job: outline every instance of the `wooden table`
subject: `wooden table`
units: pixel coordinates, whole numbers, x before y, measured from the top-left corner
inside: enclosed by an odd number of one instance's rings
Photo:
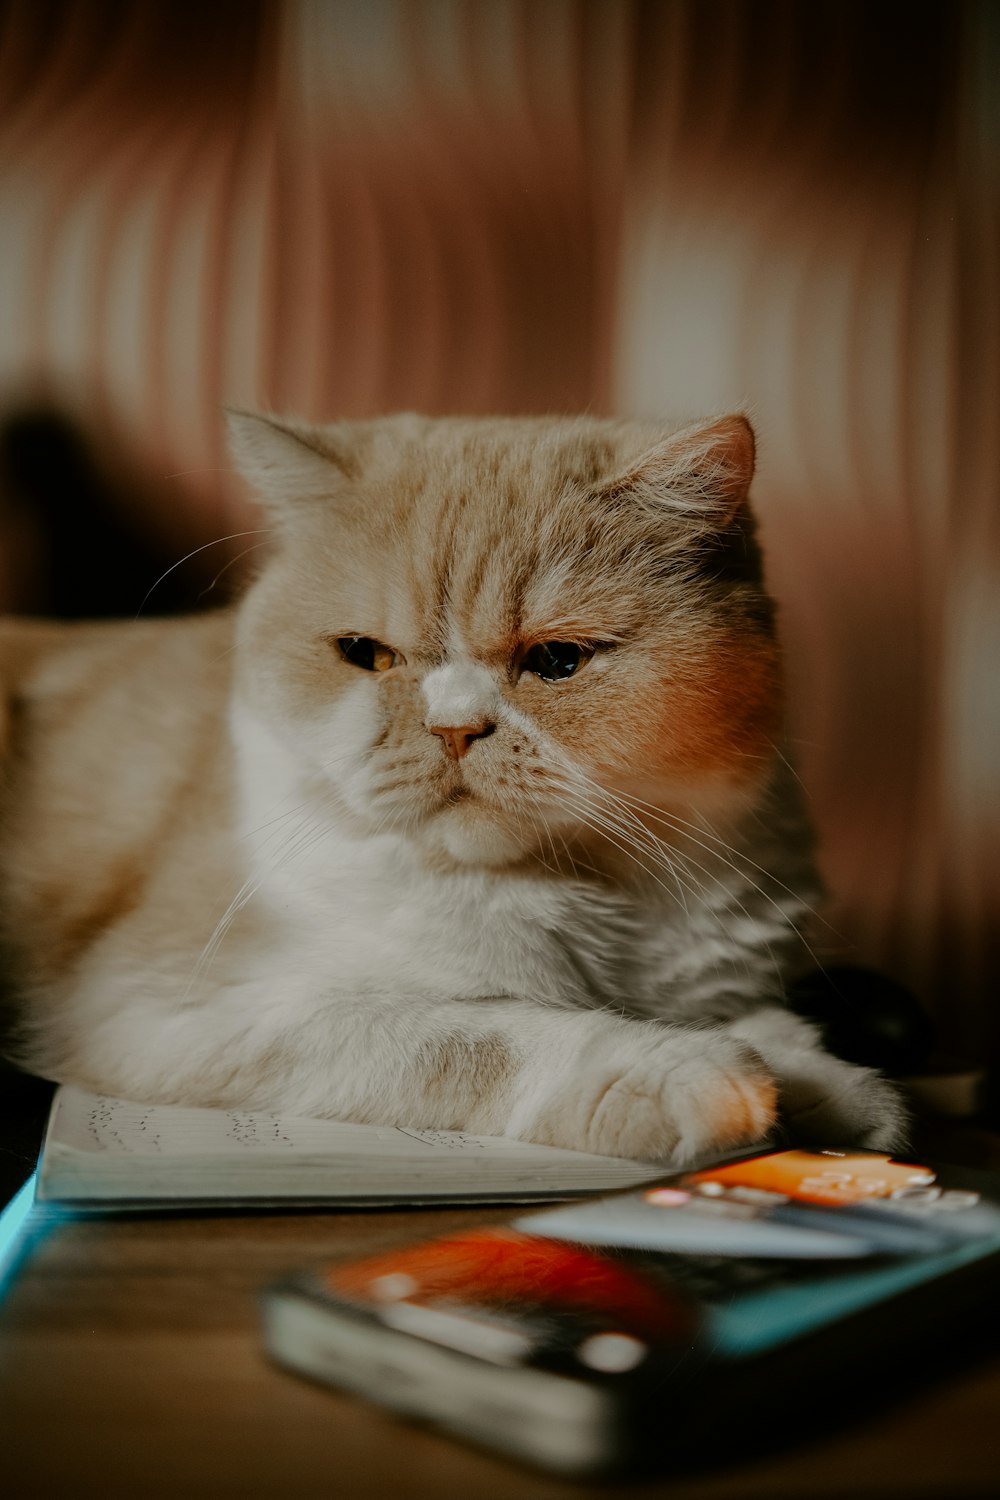
[[[171,1497],[315,1497],[489,1500],[568,1500],[574,1496],[670,1497],[674,1500],[776,1500],[780,1497],[961,1497],[1000,1494],[1000,1348],[847,1426],[832,1411],[826,1434],[767,1458],[651,1484],[587,1487],[543,1477],[395,1420],[363,1402],[315,1387],[267,1364],[261,1350],[256,1300],[259,1289],[285,1271],[332,1257],[352,1257],[475,1223],[503,1220],[509,1209],[466,1209],[185,1217],[58,1217],[36,1208],[31,1228],[36,1236],[0,1308],[0,1496],[21,1497]],[[1000,1161],[995,1137],[948,1154]],[[669,1442],[670,1412],[663,1411],[664,1441]]]

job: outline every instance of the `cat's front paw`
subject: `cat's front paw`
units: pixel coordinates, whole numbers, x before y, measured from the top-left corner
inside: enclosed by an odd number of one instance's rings
[[[601,1154],[681,1164],[710,1151],[723,1150],[762,1139],[775,1119],[778,1090],[760,1055],[750,1046],[716,1029],[701,1030],[632,1023],[622,1039],[585,1049],[572,1070],[522,1133],[532,1140]]]
[[[906,1146],[908,1115],[895,1085],[872,1070],[847,1063],[829,1055],[806,1055],[783,1070],[780,1080],[780,1112],[789,1139],[797,1144],[856,1147],[890,1152]]]
[[[795,1015],[775,1007],[765,1007],[732,1024],[732,1033],[759,1050],[778,1083],[780,1116],[788,1139],[795,1144],[837,1147],[844,1146],[889,1151],[902,1149],[906,1142],[908,1115],[897,1088],[875,1071],[849,1063],[823,1050],[819,1030]]]

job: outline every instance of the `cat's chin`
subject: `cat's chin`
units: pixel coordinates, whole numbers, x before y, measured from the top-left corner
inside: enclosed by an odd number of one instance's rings
[[[503,867],[520,861],[527,852],[523,838],[516,831],[489,817],[465,807],[460,806],[446,809],[425,824],[421,832],[421,840],[429,853],[463,866]]]

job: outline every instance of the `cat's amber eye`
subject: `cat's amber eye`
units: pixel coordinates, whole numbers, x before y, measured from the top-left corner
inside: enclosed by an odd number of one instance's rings
[[[374,672],[384,672],[404,662],[402,656],[391,648],[372,638],[352,636],[336,637],[336,644],[345,661],[364,670]]]
[[[559,681],[571,677],[587,662],[593,657],[596,648],[592,645],[584,645],[573,642],[549,641],[534,645],[525,654],[521,662],[521,670],[530,672],[547,681]]]

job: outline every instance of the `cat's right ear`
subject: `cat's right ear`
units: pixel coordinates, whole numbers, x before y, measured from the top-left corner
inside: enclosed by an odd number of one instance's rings
[[[689,519],[700,527],[720,531],[730,524],[746,500],[755,467],[755,440],[752,426],[743,414],[722,417],[686,427],[646,450],[629,468],[604,489],[608,496],[628,494],[654,514],[664,513]]]
[[[302,504],[333,498],[347,479],[355,477],[356,463],[344,444],[337,442],[335,434],[292,419],[229,409],[226,413],[230,454],[235,465],[269,511],[279,518]]]

